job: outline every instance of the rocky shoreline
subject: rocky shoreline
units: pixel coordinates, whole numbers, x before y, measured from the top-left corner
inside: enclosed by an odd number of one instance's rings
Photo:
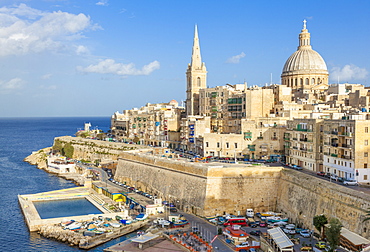
[[[67,243],[71,246],[82,246],[87,243],[88,243],[90,237],[85,236],[81,233],[76,232],[69,230],[64,230],[59,227],[55,225],[49,226],[46,225],[41,227],[39,232],[38,233],[42,236],[49,239],[53,239],[58,241]]]
[[[47,158],[48,154],[52,149],[52,147],[46,147],[48,148],[44,148],[36,152],[34,152],[30,155],[25,158],[24,159],[23,161],[27,162],[32,165],[36,165],[38,169],[42,169],[47,170]]]

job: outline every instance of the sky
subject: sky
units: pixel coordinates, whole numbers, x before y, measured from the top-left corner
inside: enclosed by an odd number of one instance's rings
[[[317,0],[305,1],[288,0],[280,1],[259,1],[241,0],[219,1],[193,0],[182,1],[164,0],[22,0],[0,0],[0,117],[52,117],[75,116],[111,116],[114,112],[143,106],[148,103],[163,103],[174,99],[181,103],[186,97],[186,85],[185,72],[190,62],[195,25],[198,26],[201,54],[208,70],[207,83],[209,87],[248,82],[248,86],[255,85],[262,86],[268,83],[280,83],[280,75],[285,62],[297,49],[298,37],[303,25],[302,20],[307,19],[307,28],[311,35],[311,46],[325,59],[330,75],[330,83],[359,83],[370,87],[370,1]]]

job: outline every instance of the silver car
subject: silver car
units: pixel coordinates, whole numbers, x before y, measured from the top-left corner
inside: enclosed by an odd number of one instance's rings
[[[342,183],[345,185],[351,185],[355,186],[359,184],[358,183],[356,180],[346,180]]]

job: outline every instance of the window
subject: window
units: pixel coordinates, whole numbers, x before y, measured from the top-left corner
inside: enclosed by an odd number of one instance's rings
[[[368,140],[365,140],[364,143],[365,146],[368,146]]]
[[[368,133],[368,127],[365,127],[365,133]]]
[[[207,141],[206,143],[206,147],[209,147],[209,143]]]
[[[238,148],[238,143],[234,143],[235,148]]]
[[[226,142],[226,148],[229,148],[229,144],[230,143]]]
[[[368,157],[368,152],[364,152],[364,157]]]
[[[217,143],[217,148],[221,147],[220,146],[220,143],[218,141]]]
[[[368,175],[364,175],[364,180],[366,181],[368,179]]]
[[[364,163],[364,168],[369,168],[367,166],[369,165],[366,163]]]

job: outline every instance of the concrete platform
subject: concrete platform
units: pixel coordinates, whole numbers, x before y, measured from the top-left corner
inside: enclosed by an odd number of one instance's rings
[[[29,231],[38,231],[41,226],[46,225],[56,224],[66,220],[67,219],[72,219],[78,221],[90,220],[91,218],[101,216],[106,217],[113,218],[117,215],[124,217],[127,215],[127,212],[117,212],[111,213],[104,208],[90,196],[95,195],[94,197],[101,197],[93,191],[86,187],[76,187],[72,188],[59,190],[41,193],[25,195],[18,195],[18,200],[26,222],[29,229]],[[36,209],[33,202],[36,201],[61,200],[66,199],[75,199],[78,198],[85,198],[88,200],[104,214],[73,216],[63,217],[57,218],[41,219],[41,218]]]
[[[142,249],[140,249],[138,243],[130,242],[122,242],[118,244],[112,246],[108,248],[104,249],[104,252],[119,252],[123,251],[136,252],[167,252],[165,251],[172,252],[179,252],[188,251],[182,249],[175,244],[163,237],[162,237],[154,239],[146,244],[144,244]]]

